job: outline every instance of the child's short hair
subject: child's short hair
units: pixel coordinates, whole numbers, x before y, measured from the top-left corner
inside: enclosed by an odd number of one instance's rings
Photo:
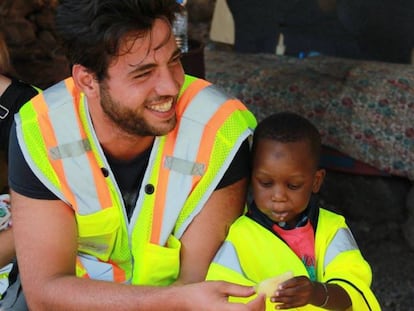
[[[261,139],[268,139],[283,143],[303,141],[308,141],[317,167],[319,165],[321,150],[321,138],[318,129],[307,119],[293,112],[284,111],[284,112],[275,113],[267,117],[260,122],[259,123],[254,132],[253,138],[252,153],[254,155],[257,144]]]

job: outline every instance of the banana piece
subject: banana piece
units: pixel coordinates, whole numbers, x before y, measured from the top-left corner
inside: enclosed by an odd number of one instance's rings
[[[262,281],[255,286],[256,293],[258,294],[262,294],[262,293],[266,294],[266,297],[270,297],[274,295],[274,293],[279,285],[280,284],[289,279],[293,277],[293,273],[292,271],[288,271],[284,273],[277,276],[266,279]]]

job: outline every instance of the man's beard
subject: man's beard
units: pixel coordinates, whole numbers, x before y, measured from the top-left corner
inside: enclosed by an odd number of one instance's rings
[[[101,104],[102,108],[106,115],[120,128],[127,133],[137,136],[161,136],[166,134],[174,128],[176,124],[176,116],[157,125],[150,125],[143,117],[139,115],[138,111],[126,107],[122,107],[120,103],[114,100],[109,93],[105,85],[100,85]]]

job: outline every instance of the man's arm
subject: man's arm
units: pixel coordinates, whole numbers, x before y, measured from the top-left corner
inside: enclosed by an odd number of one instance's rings
[[[75,219],[72,211],[63,201],[53,200],[43,200],[31,199],[12,191],[12,208],[16,250],[22,282],[30,310],[89,310],[195,310],[263,310],[264,302],[261,298],[248,305],[238,304],[232,304],[227,301],[227,296],[251,296],[254,292],[253,288],[222,282],[205,282],[181,286],[155,287],[134,286],[79,278],[75,277],[75,265],[77,245],[77,232]]]
[[[245,204],[248,179],[244,178],[237,182],[213,192],[211,196],[199,214],[194,219],[181,238],[182,245],[181,254],[181,263],[179,283],[187,283],[198,282],[204,280],[210,263],[214,257],[218,249],[226,237],[229,228],[236,218],[242,214]]]
[[[217,187],[199,214],[193,220],[181,238],[182,245],[180,274],[178,283],[189,283],[204,280],[210,263],[226,236],[229,228],[236,218],[242,214],[246,200],[248,177],[250,174],[250,148],[247,138],[240,147]]]

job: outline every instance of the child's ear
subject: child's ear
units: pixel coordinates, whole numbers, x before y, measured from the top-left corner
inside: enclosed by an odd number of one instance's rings
[[[318,169],[315,174],[313,183],[312,192],[315,193],[319,192],[321,186],[324,180],[326,173],[325,169]]]

